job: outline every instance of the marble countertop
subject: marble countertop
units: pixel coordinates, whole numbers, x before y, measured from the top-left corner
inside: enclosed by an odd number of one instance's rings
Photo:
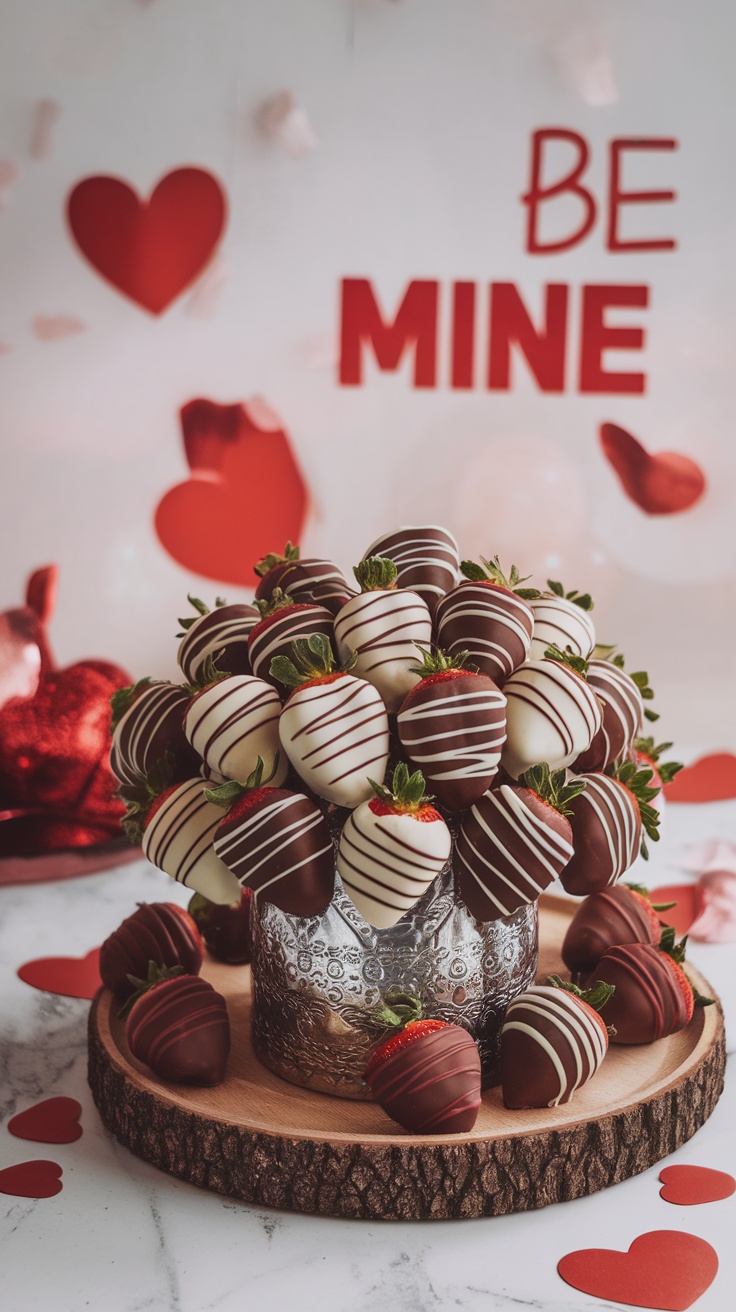
[[[87,1308],[116,1312],[244,1312],[273,1312],[296,1305],[304,1312],[394,1312],[539,1308],[549,1312],[619,1306],[574,1291],[556,1275],[557,1262],[566,1252],[589,1247],[627,1249],[638,1233],[659,1229],[687,1231],[707,1239],[717,1251],[721,1267],[714,1283],[695,1305],[700,1312],[721,1312],[732,1305],[736,1282],[736,1253],[733,1242],[736,1197],[698,1207],[677,1207],[659,1198],[658,1167],[594,1196],[515,1216],[464,1221],[412,1223],[344,1221],[269,1211],[225,1199],[171,1179],[131,1155],[103,1130],[85,1080],[87,1002],[39,992],[18,979],[16,969],[28,959],[48,955],[82,955],[103,940],[140,900],[188,901],[187,893],[143,861],[79,880],[0,888],[0,973],[3,1003],[0,1036],[0,1169],[34,1158],[51,1158],[63,1167],[63,1191],[53,1198],[33,1201],[0,1194],[2,1249],[2,1306],[5,1312],[82,1312]],[[736,803],[668,806],[663,837],[648,866],[639,863],[634,876],[650,886],[683,879],[678,863],[686,845],[717,837],[736,838]],[[82,1102],[83,1137],[70,1145],[37,1145],[11,1136],[4,1127],[12,1115],[39,1100],[62,1093]],[[708,1123],[668,1161],[713,1167],[736,1174],[736,1076],[730,1062],[724,1094]],[[736,1012],[736,947],[690,944],[689,957],[722,998],[727,1019]]]

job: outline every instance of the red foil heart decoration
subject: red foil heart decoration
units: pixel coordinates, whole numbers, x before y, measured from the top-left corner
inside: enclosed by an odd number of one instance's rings
[[[666,1201],[680,1205],[697,1205],[722,1200],[731,1196],[736,1192],[736,1179],[727,1173],[705,1167],[686,1165],[673,1165],[664,1168],[660,1173],[659,1178],[663,1185],[659,1195]]]
[[[189,166],[173,171],[160,180],[147,201],[141,200],[127,182],[111,176],[92,176],[75,185],[68,199],[67,214],[71,232],[81,252],[97,272],[123,294],[153,314],[158,315],[199,276],[211,258],[222,235],[226,217],[226,199],[221,185],[210,172]]]
[[[52,1144],[64,1144],[73,1142],[80,1138],[83,1132],[79,1119],[82,1109],[81,1105],[77,1100],[64,1096],[56,1096],[44,1100],[15,1115],[9,1122],[7,1128],[10,1133],[18,1138]]]
[[[627,1252],[604,1249],[579,1250],[563,1257],[558,1264],[558,1273],[564,1281],[579,1291],[606,1300],[668,1312],[684,1312],[709,1288],[718,1271],[718,1257],[711,1245],[697,1237],[681,1231],[660,1230],[646,1233],[635,1239]]]
[[[37,1199],[52,1197],[60,1192],[63,1187],[61,1179],[62,1169],[57,1163],[43,1159],[37,1159],[0,1170],[0,1192],[13,1196]]]
[[[665,786],[664,795],[668,802],[696,803],[736,799],[736,755],[728,752],[705,755],[680,771],[671,782]]]
[[[648,515],[662,515],[679,513],[691,508],[703,495],[706,485],[704,474],[695,461],[679,453],[663,451],[652,456],[640,442],[625,430],[611,423],[603,423],[600,430],[600,439],[604,455],[618,476],[625,493]]]
[[[184,446],[193,477],[169,490],[159,503],[155,517],[156,533],[167,552],[186,569],[219,582],[252,587],[254,582],[253,565],[268,550],[282,551],[285,540],[300,541],[309,493],[280,419],[261,402],[224,405],[200,398],[185,405],[180,412]]]
[[[55,993],[60,995],[91,1000],[102,985],[99,969],[99,947],[93,949],[82,958],[66,957],[52,957],[35,959],[22,965],[16,973],[26,983],[40,990]]]

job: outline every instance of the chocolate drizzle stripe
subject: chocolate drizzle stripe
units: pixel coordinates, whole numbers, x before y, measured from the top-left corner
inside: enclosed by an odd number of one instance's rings
[[[322,818],[321,813],[315,810],[314,815],[300,818],[288,825],[280,826],[276,833],[270,833],[265,840],[249,850],[247,854],[248,868],[248,877],[252,877],[264,865],[271,861],[276,854],[287,848],[312,829],[319,826]],[[247,824],[235,831],[230,842],[218,843],[218,854],[228,865],[227,858],[233,846],[240,844],[248,833]],[[235,874],[246,858],[242,858],[229,866]],[[255,858],[260,854],[260,859]]]
[[[397,855],[407,852],[429,860],[426,850],[420,847],[414,846],[403,840],[386,827],[381,828],[377,825],[377,832],[393,846],[387,847],[358,827],[354,811],[346,822],[357,830],[365,840],[384,852],[392,853],[395,849],[399,849]],[[429,822],[419,821],[412,822],[421,826],[423,831],[430,825],[437,825],[439,829],[444,831],[445,827],[441,819]],[[411,861],[410,857],[404,859]]]
[[[359,772],[365,774],[367,769],[376,762],[384,759],[385,754],[383,751],[367,759],[363,759],[347,770],[338,775],[333,775],[328,781],[330,786],[340,782],[354,774]],[[383,733],[371,736],[372,738],[362,740],[362,745],[376,738],[383,738]]]
[[[581,797],[581,804],[590,806],[598,818],[605,837],[611,861],[612,871],[609,883],[614,883],[631,864],[636,852],[636,828],[633,815],[621,791],[621,786],[604,776],[599,778],[588,776],[585,790]]]
[[[503,796],[506,808],[512,813],[506,818],[522,839],[526,839],[529,846],[543,865],[557,874],[557,867],[546,861],[542,855],[542,851],[549,853],[558,863],[561,859],[566,863],[573,854],[573,845],[532,812],[517,793],[507,785],[503,785],[499,791]]]
[[[259,883],[256,893],[261,895],[279,881],[294,874],[301,869],[312,866],[319,858],[332,851],[333,845],[331,840],[322,847],[308,852],[304,857],[287,868],[276,873],[271,878]]]
[[[428,875],[433,877],[439,868],[429,854],[423,852],[418,848],[409,848],[416,860],[405,856],[402,851],[393,851],[378,842],[358,826],[353,813],[348,819],[341,836],[341,848],[343,843],[353,849],[354,852],[367,856],[372,865],[378,866],[393,873],[400,873],[418,882],[424,882],[421,876]],[[386,861],[377,856],[374,851],[366,850],[366,847],[375,849],[385,856],[393,857],[393,861]],[[363,846],[352,837],[353,831],[362,842]],[[411,869],[416,869],[420,874],[413,874]]]
[[[559,1094],[549,1102],[548,1106],[554,1106],[559,1104],[567,1090],[568,1081],[564,1066],[553,1045],[535,1026],[521,1021],[508,1020],[511,1008],[509,1008],[502,1032],[511,1031],[518,1031],[536,1043],[544,1052],[551,1062],[557,1075],[559,1084]]]
[[[506,915],[516,908],[503,903],[498,898],[492,888],[488,887],[474,868],[469,864],[463,851],[458,848],[456,854],[482,892],[487,897]],[[479,863],[485,866],[504,884],[513,892],[522,895],[522,889],[499,869],[483,856],[466,834],[464,841],[468,848],[473,852]],[[543,889],[535,884],[529,876],[525,876],[527,882],[531,883],[538,895]],[[536,899],[528,896],[523,899],[527,902]]]
[[[349,724],[337,734],[330,738],[319,742],[311,751],[304,753],[302,758],[304,762],[308,762],[315,753],[324,751],[348,736],[354,735],[356,731],[378,719],[383,719],[384,711],[368,708],[369,714],[358,720],[355,713],[351,715]],[[352,748],[356,744],[350,743],[328,756],[323,758],[318,764],[324,764]],[[377,735],[363,736],[360,742],[366,742]],[[311,727],[305,731],[310,735],[314,730]],[[301,735],[295,734],[290,741],[294,741]],[[324,724],[320,728],[324,730]]]
[[[491,843],[502,855],[511,867],[517,871],[521,876],[530,880],[540,893],[546,885],[537,885],[526,867],[514,857],[510,850],[505,846],[497,832],[490,828],[484,816],[476,812],[476,821],[485,832]],[[543,867],[548,871],[553,880],[557,874],[557,868],[541,857],[539,853],[512,824],[511,829],[520,837],[522,842]],[[481,858],[484,864],[498,874],[502,874],[490,862]],[[504,815],[504,819],[510,822],[510,816]]]
[[[363,892],[369,900],[375,901],[381,905],[397,909],[410,909],[426,889],[429,881],[415,881],[415,887],[402,888],[394,884],[389,884],[370,874],[349,860],[343,851],[339,872],[346,888]],[[378,888],[390,896],[384,899],[376,892]],[[350,870],[350,876],[344,873],[345,866]],[[402,876],[409,884],[408,877]]]
[[[606,956],[615,961],[620,970],[632,980],[635,990],[644,994],[650,1006],[654,1025],[654,1040],[663,1037],[665,1032],[665,1010],[660,990],[664,984],[670,992],[674,1012],[683,1005],[682,999],[676,987],[669,968],[663,965],[658,971],[659,978],[655,986],[653,978],[654,964],[640,956],[632,960],[626,951],[619,948],[610,950]]]

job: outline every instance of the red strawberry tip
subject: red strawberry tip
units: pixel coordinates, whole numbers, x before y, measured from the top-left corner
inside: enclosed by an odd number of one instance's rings
[[[444,1028],[448,1028],[448,1023],[437,1018],[426,1018],[409,1022],[398,1032],[377,1046],[373,1051],[363,1073],[363,1078],[367,1083],[380,1065],[391,1057],[398,1051],[428,1034]]]

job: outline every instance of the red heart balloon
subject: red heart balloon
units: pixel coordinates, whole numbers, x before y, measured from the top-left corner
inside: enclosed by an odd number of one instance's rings
[[[627,1252],[604,1249],[579,1250],[563,1257],[558,1264],[558,1273],[566,1283],[582,1292],[602,1299],[669,1312],[683,1312],[708,1289],[718,1271],[718,1257],[711,1245],[697,1237],[681,1231],[660,1230],[646,1233],[635,1239]]]
[[[63,1187],[61,1179],[62,1169],[56,1162],[40,1159],[26,1162],[0,1170],[0,1192],[10,1195],[36,1199],[51,1197],[59,1193]]]
[[[92,999],[102,984],[99,969],[99,946],[82,958],[64,957],[51,957],[32,960],[19,968],[17,974],[25,982],[38,989],[66,996],[88,999]]]
[[[190,571],[219,582],[247,586],[254,585],[253,564],[270,550],[281,551],[286,540],[300,540],[308,501],[307,489],[285,430],[264,405],[221,405],[201,398],[184,406],[181,412],[184,445],[194,477],[166,492],[156,510],[155,529],[162,545],[176,561]]]
[[[647,514],[656,515],[679,513],[693,506],[703,494],[706,486],[704,474],[698,465],[688,457],[676,452],[661,452],[651,456],[641,443],[625,430],[611,423],[603,423],[600,432],[601,445],[606,458],[616,472],[627,495]]]
[[[702,891],[696,883],[667,886],[661,886],[651,891],[650,896],[652,903],[657,904],[676,903],[673,907],[657,913],[660,920],[667,925],[674,928],[678,936],[685,935],[704,909],[704,901]]]
[[[660,1173],[659,1178],[663,1185],[659,1195],[666,1201],[681,1205],[696,1205],[724,1199],[733,1195],[736,1190],[736,1179],[727,1173],[704,1167],[684,1165],[673,1165],[664,1168]]]
[[[56,1096],[44,1100],[15,1115],[9,1122],[7,1128],[10,1133],[19,1138],[44,1143],[56,1143],[61,1144],[75,1142],[82,1134],[82,1127],[78,1122],[82,1109],[78,1100],[63,1096]]]
[[[664,789],[664,795],[668,802],[696,803],[725,800],[736,798],[736,755],[729,752],[710,754],[700,758],[691,765],[682,769]]]
[[[226,201],[221,185],[213,175],[199,168],[181,168],[166,175],[157,185],[148,201],[142,201],[125,181],[111,176],[92,176],[75,185],[68,199],[67,214],[72,234],[83,255],[98,272],[119,291],[153,314],[159,314],[200,274],[211,257],[222,233],[226,216]]]

